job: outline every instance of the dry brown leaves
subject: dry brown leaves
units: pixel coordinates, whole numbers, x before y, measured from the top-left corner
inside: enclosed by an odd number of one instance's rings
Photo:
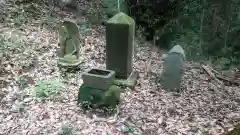
[[[27,45],[21,52],[9,51],[2,60],[1,67],[1,77],[0,81],[7,80],[6,84],[0,86],[0,134],[19,135],[37,135],[41,134],[50,135],[56,135],[60,133],[63,125],[70,124],[74,134],[81,135],[107,135],[105,134],[119,135],[123,134],[122,130],[126,127],[131,127],[135,129],[135,133],[146,135],[217,135],[232,127],[235,122],[239,122],[240,118],[240,88],[236,86],[223,86],[216,85],[200,67],[197,63],[186,62],[186,72],[183,81],[182,93],[179,95],[161,89],[160,85],[156,80],[156,76],[161,72],[163,61],[159,53],[152,51],[147,43],[142,45],[136,40],[136,54],[135,58],[134,69],[140,73],[140,77],[134,90],[128,90],[122,95],[122,101],[118,108],[118,112],[115,116],[104,117],[97,114],[99,113],[85,113],[76,105],[76,101],[79,87],[82,83],[81,77],[81,73],[90,67],[105,68],[105,44],[104,29],[101,25],[96,29],[89,29],[87,34],[84,37],[84,64],[81,65],[81,71],[67,74],[63,78],[65,85],[58,98],[54,100],[46,100],[42,101],[37,98],[32,96],[32,88],[35,86],[38,79],[48,79],[61,77],[62,73],[57,66],[57,57],[56,53],[59,48],[58,45],[57,34],[47,29],[29,25],[24,27],[21,31]],[[29,78],[24,87],[18,83],[16,78],[23,75]]]

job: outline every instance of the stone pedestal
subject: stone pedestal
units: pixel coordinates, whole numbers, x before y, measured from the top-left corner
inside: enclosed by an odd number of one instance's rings
[[[114,108],[119,103],[120,97],[120,93],[123,92],[121,88],[113,84],[115,77],[115,72],[111,70],[98,69],[94,68],[93,68],[84,73],[83,73],[82,77],[83,79],[83,83],[79,90],[78,103],[82,103],[80,104],[85,108],[89,106],[89,107],[94,108],[109,107]]]
[[[95,108],[100,108],[104,107],[109,108],[115,108],[118,104],[120,101],[120,95],[123,91],[120,87],[113,85],[110,86],[110,88],[105,90],[92,88],[91,87],[87,87],[83,84],[79,89],[78,100],[78,104],[81,103],[82,107],[86,109],[89,107],[92,108],[97,109]]]

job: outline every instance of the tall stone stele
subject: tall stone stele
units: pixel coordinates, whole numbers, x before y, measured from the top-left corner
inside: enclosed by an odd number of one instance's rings
[[[134,43],[135,25],[135,21],[130,17],[124,13],[120,12],[118,13],[108,20],[106,28],[106,66],[108,70],[114,70],[116,73],[115,78],[116,76],[115,84],[125,85],[128,86],[133,87],[136,83],[137,78],[138,76],[137,72],[133,72],[133,62],[134,50],[134,46],[133,41]]]
[[[184,74],[184,66],[185,54],[183,49],[180,45],[176,45],[169,51],[167,56],[165,59],[163,66],[163,70],[161,76],[160,82],[163,88],[167,90],[171,90],[176,92],[180,92],[181,81]]]
[[[59,55],[58,64],[64,67],[75,67],[79,65],[82,61],[80,57],[80,36],[78,28],[76,24],[70,21],[64,21],[64,22],[60,24],[59,30],[60,46],[60,50]]]

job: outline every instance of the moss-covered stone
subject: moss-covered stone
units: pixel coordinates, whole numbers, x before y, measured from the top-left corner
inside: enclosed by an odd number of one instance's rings
[[[107,90],[104,90],[87,87],[83,84],[79,89],[78,100],[78,105],[79,103],[81,104],[83,108],[89,108],[87,107],[93,108],[97,108],[108,107],[115,108],[118,103],[119,103],[120,99],[120,93],[123,92],[124,92],[120,87],[113,85]]]
[[[233,130],[230,131],[222,135],[240,135],[240,123],[236,125]]]
[[[79,59],[76,59],[78,58],[74,55],[66,55],[62,58],[59,58],[58,63],[60,65],[63,67],[75,67],[82,63],[83,62]]]
[[[181,46],[177,45],[170,50],[167,56],[164,61],[162,74],[160,80],[162,87],[167,90],[172,90],[178,92],[180,92],[180,88],[181,82],[184,72],[184,65],[185,55],[183,50]]]
[[[61,24],[60,25],[59,29],[60,47],[58,63],[60,66],[67,67],[75,67],[79,65],[82,61],[82,60],[80,57],[80,36],[77,25],[74,23],[69,21],[65,21]]]
[[[125,14],[120,12],[114,16],[107,22],[106,31],[106,65],[107,69],[116,71],[116,78],[123,79],[127,79],[131,73],[132,71],[133,62],[134,50],[134,43],[133,45],[135,30],[135,21],[130,17]]]
[[[186,58],[185,53],[185,52],[181,46],[180,45],[176,45],[168,52],[169,54],[174,53],[181,54],[185,61]]]
[[[132,89],[134,88],[137,82],[137,81],[139,74],[136,72],[132,72],[132,74],[126,79],[116,79],[114,80],[114,84],[119,86],[128,87]]]
[[[120,24],[128,24],[129,25],[134,23],[134,20],[130,17],[124,13],[120,12],[114,16],[107,21],[107,23]]]
[[[87,71],[88,72],[83,73],[82,78],[85,86],[88,87],[94,88],[97,89],[110,89],[108,88],[112,85],[115,78],[115,71],[102,69],[96,69],[94,68]]]

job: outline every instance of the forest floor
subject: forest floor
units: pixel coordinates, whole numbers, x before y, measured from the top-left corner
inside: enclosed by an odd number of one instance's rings
[[[8,23],[0,23],[0,33],[3,38],[0,40],[1,45],[7,46],[2,54],[0,61],[0,134],[5,135],[56,135],[61,133],[64,126],[68,125],[74,134],[79,135],[128,135],[123,131],[131,128],[132,135],[219,135],[232,128],[235,123],[240,121],[240,86],[219,84],[204,71],[199,63],[189,62],[185,62],[186,71],[183,80],[182,92],[178,96],[174,93],[161,89],[160,84],[156,80],[156,75],[161,73],[163,65],[163,60],[161,54],[153,49],[149,43],[145,42],[141,42],[136,38],[135,45],[137,46],[135,51],[134,70],[139,71],[139,78],[136,86],[134,90],[127,89],[126,92],[121,95],[122,99],[118,109],[118,113],[112,116],[104,116],[99,113],[93,113],[89,112],[85,113],[77,104],[78,89],[82,83],[81,73],[90,68],[105,68],[105,27],[100,25],[95,25],[86,29],[84,34],[82,34],[84,54],[81,55],[84,61],[81,65],[81,70],[76,73],[64,73],[57,67],[58,35],[57,30],[37,21],[33,21],[24,24],[19,27],[14,27]],[[59,90],[55,95],[44,99],[38,97],[34,94],[40,84],[44,85],[44,81],[51,83],[52,87]]]

